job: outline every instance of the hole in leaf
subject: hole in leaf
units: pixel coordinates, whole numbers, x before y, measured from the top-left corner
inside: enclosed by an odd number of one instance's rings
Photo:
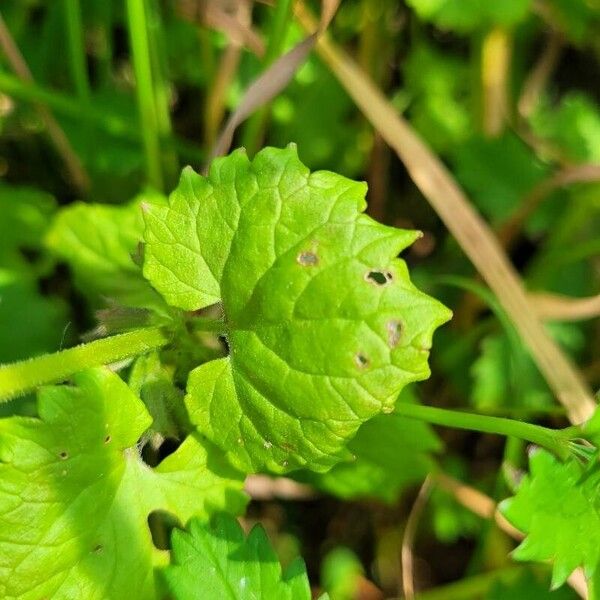
[[[160,550],[167,550],[171,548],[169,542],[172,530],[176,528],[183,528],[180,522],[172,513],[162,510],[158,510],[150,513],[147,520],[151,534],[153,543],[156,548]]]
[[[181,443],[180,441],[172,437],[166,437],[160,446],[158,452],[158,459],[160,462],[175,452],[179,447]]]
[[[402,330],[402,323],[398,320],[391,320],[387,322],[386,327],[388,335],[388,343],[391,348],[393,348],[397,346],[401,338]]]
[[[365,275],[365,280],[370,283],[377,286],[384,286],[393,281],[393,276],[391,272],[387,271],[368,271]]]
[[[367,357],[360,353],[357,353],[354,358],[356,366],[361,369],[368,367],[369,361]]]
[[[62,460],[66,460],[69,456],[68,452],[66,451],[61,451],[59,455],[59,458]]]
[[[228,340],[226,336],[224,335],[219,335],[218,338],[228,356],[230,353],[230,348]]]
[[[297,256],[297,261],[300,265],[305,266],[314,266],[318,264],[319,260],[318,256],[313,252],[302,252]]]

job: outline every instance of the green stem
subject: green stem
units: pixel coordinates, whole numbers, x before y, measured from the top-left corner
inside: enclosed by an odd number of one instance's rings
[[[148,34],[146,7],[144,0],[127,0],[127,12],[134,69],[136,80],[136,92],[146,159],[146,166],[148,182],[159,190],[164,190],[164,181],[162,169],[160,147],[159,119],[156,110],[152,75],[151,52]]]
[[[537,425],[505,418],[489,416],[415,404],[398,403],[394,412],[406,417],[428,422],[432,424],[461,429],[514,437],[531,442],[547,449],[564,461],[571,454],[569,442],[574,432],[572,428],[565,430],[554,430]]]
[[[69,63],[75,89],[80,100],[84,103],[89,103],[91,94],[86,61],[86,54],[81,12],[81,8],[79,0],[63,0],[67,29],[67,42],[69,53]]]
[[[293,0],[280,0],[275,5],[274,12],[263,62],[265,69],[274,62],[282,52],[289,23],[292,12]],[[242,140],[242,144],[246,147],[250,155],[254,154],[259,148],[270,113],[270,104],[267,104],[255,112],[248,120],[244,128]]]
[[[177,157],[173,150],[171,141],[172,137],[172,128],[169,102],[170,94],[170,85],[168,77],[168,71],[166,45],[158,0],[145,0],[147,24],[147,31],[151,64],[154,95],[154,108],[156,116],[157,127],[161,148],[161,154],[162,164],[168,189],[175,185],[179,169]]]
[[[41,385],[63,381],[73,374],[87,368],[113,363],[164,346],[170,341],[159,327],[144,328],[102,339],[51,354],[0,366],[0,403],[31,391]]]

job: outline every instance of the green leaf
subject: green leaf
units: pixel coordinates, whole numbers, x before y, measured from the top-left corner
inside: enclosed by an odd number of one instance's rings
[[[494,25],[511,26],[517,24],[525,18],[531,5],[531,0],[504,0],[500,2],[491,2],[487,0],[407,0],[407,4],[412,7],[423,20],[430,21],[440,28],[452,30],[461,33],[468,33],[476,30]]]
[[[142,403],[119,377],[106,369],[84,371],[74,377],[75,386],[44,387],[39,394],[39,418],[12,417],[0,421],[0,595],[4,599],[76,598],[155,598],[153,568],[162,558],[153,545],[147,520],[150,511],[168,511],[185,523],[193,514],[208,516],[215,510],[241,511],[245,503],[240,474],[222,462],[219,452],[204,445],[198,437],[188,437],[181,446],[153,470],[142,462],[136,443],[152,421]]]
[[[582,566],[587,576],[591,576],[596,572],[600,558],[600,514],[599,509],[600,471],[596,466],[584,474],[581,465],[573,459],[562,463],[545,450],[537,449],[530,454],[530,474],[523,478],[514,497],[501,503],[501,511],[512,524],[528,535],[512,554],[518,560],[553,561],[552,588],[560,587],[577,567]]]
[[[471,369],[473,384],[471,392],[471,402],[476,408],[486,410],[504,407],[539,409],[551,407],[555,401],[553,394],[537,368],[518,340],[512,342],[504,331],[499,334],[492,334],[484,338],[481,345],[481,353],[473,363]],[[584,336],[577,325],[564,323],[549,323],[546,328],[567,352],[574,354],[581,351],[585,343]]]
[[[136,358],[131,368],[128,383],[131,389],[141,398],[153,419],[152,430],[166,437],[179,438],[179,432],[188,430],[187,415],[183,400],[183,392],[173,384],[172,376],[161,363],[158,352],[152,352]]]
[[[410,103],[407,111],[411,122],[418,131],[432,146],[438,152],[455,152],[469,136],[473,128],[473,120],[465,100],[469,93],[470,74],[467,62],[445,51],[439,51],[432,45],[421,43],[413,48],[403,62],[403,68],[406,88],[410,95]]]
[[[408,383],[429,376],[427,360],[434,329],[450,318],[450,311],[411,284],[404,261],[396,258],[419,234],[380,225],[364,214],[366,186],[330,172],[310,173],[298,159],[294,146],[284,150],[264,149],[250,162],[243,150],[214,162],[207,179],[187,168],[167,207],[150,207],[146,214],[144,273],[172,306],[192,311],[221,301],[230,356],[203,364],[190,374],[186,400],[191,420],[207,437],[227,451],[234,464],[249,471],[264,469],[280,472],[305,467],[324,471],[343,458],[344,446],[363,422],[382,412],[391,412],[399,391]]]
[[[282,574],[282,568],[263,528],[259,525],[255,526],[246,539],[239,523],[229,515],[219,514],[214,517],[212,526],[206,524],[199,519],[191,519],[187,532],[174,530],[172,537],[172,564],[163,571],[171,596],[176,600],[187,600],[217,598],[236,600],[243,598],[290,600],[310,600],[311,592],[303,561],[297,558]]]
[[[160,299],[142,275],[141,269],[134,261],[143,232],[142,203],[165,201],[161,195],[154,193],[146,193],[138,197],[128,205],[122,206],[76,203],[62,210],[57,216],[46,238],[47,247],[57,256],[69,264],[73,272],[76,285],[97,304],[100,296],[110,298],[130,306],[156,307]]]
[[[594,42],[600,23],[600,12],[598,9],[598,4],[592,0],[548,0],[548,5],[547,7],[549,15],[552,20],[552,25],[558,29],[577,45],[582,45],[587,41]]]
[[[557,106],[552,106],[546,101],[536,112],[531,119],[534,132],[540,137],[547,140],[557,147],[571,159],[580,162],[600,162],[600,111],[595,101],[585,94],[578,92],[570,92],[563,97]]]
[[[575,591],[566,586],[558,590],[550,591],[548,578],[530,568],[519,574],[516,579],[508,581],[503,581],[501,576],[493,584],[485,596],[485,600],[502,600],[515,599],[538,600],[577,600],[579,597]]]
[[[361,597],[360,590],[360,585],[364,575],[364,569],[358,557],[348,548],[340,546],[330,551],[323,560],[321,566],[321,581],[322,585],[328,592],[332,600],[353,600],[358,597]]]
[[[45,352],[58,350],[67,324],[66,310],[64,304],[56,298],[46,298],[38,292],[34,279],[12,271],[0,269],[0,363],[18,360],[34,356]]]
[[[456,148],[452,154],[451,159],[454,165],[456,175],[480,209],[492,222],[497,223],[508,217],[521,203],[526,194],[548,174],[548,167],[542,164],[525,144],[513,134],[506,134],[496,139],[474,138]]]
[[[14,187],[1,184],[0,189],[0,249],[0,266],[10,268],[19,268],[27,271],[30,266],[20,250],[37,250],[40,246],[40,241],[56,208],[56,201],[52,196],[35,188],[21,187]]]
[[[392,414],[377,416],[362,425],[355,436],[348,444],[348,450],[355,456],[352,461],[339,463],[326,473],[314,473],[302,471],[294,474],[294,478],[311,484],[326,492],[344,499],[369,498],[377,498],[389,503],[394,503],[406,486],[422,481],[435,464],[429,453],[439,451],[441,443],[431,428],[427,424]],[[405,387],[398,402],[417,402],[416,397]]]

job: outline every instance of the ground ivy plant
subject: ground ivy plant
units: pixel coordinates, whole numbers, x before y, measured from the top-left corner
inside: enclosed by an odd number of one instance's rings
[[[75,205],[61,211],[46,236],[46,247],[69,264],[77,280],[95,302],[108,297],[90,341],[79,346],[0,367],[0,398],[8,401],[38,389],[37,416],[13,416],[0,420],[0,590],[1,598],[264,598],[311,598],[308,580],[301,561],[283,570],[260,527],[245,537],[234,518],[245,508],[244,478],[252,473],[288,474],[341,497],[376,496],[392,502],[401,484],[420,479],[436,465],[428,453],[440,444],[425,422],[519,437],[546,449],[532,456],[532,473],[504,509],[507,516],[528,535],[516,557],[537,560],[556,559],[554,584],[560,584],[580,564],[592,576],[599,561],[597,543],[565,544],[571,527],[598,518],[595,470],[588,473],[593,427],[557,431],[522,422],[434,408],[400,394],[407,384],[429,377],[428,358],[435,329],[450,319],[451,311],[413,285],[400,255],[420,234],[385,226],[364,215],[366,186],[330,172],[308,172],[292,146],[285,149],[266,148],[250,160],[242,149],[214,161],[206,178],[187,168],[169,199],[147,192],[125,207]],[[544,538],[549,522],[556,534]],[[396,464],[404,473],[388,476]]]

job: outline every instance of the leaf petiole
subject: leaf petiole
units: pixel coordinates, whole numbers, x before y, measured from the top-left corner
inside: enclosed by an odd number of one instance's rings
[[[528,441],[545,448],[562,460],[566,459],[573,454],[573,441],[581,438],[581,432],[572,426],[561,430],[556,430],[529,423],[506,418],[483,415],[416,404],[398,403],[395,409],[395,413],[406,417],[428,422],[431,424],[519,438]]]
[[[0,366],[0,402],[4,402],[33,390],[38,386],[62,381],[77,372],[87,368],[112,363],[165,346],[171,340],[159,327],[148,327],[94,341],[51,354]]]

